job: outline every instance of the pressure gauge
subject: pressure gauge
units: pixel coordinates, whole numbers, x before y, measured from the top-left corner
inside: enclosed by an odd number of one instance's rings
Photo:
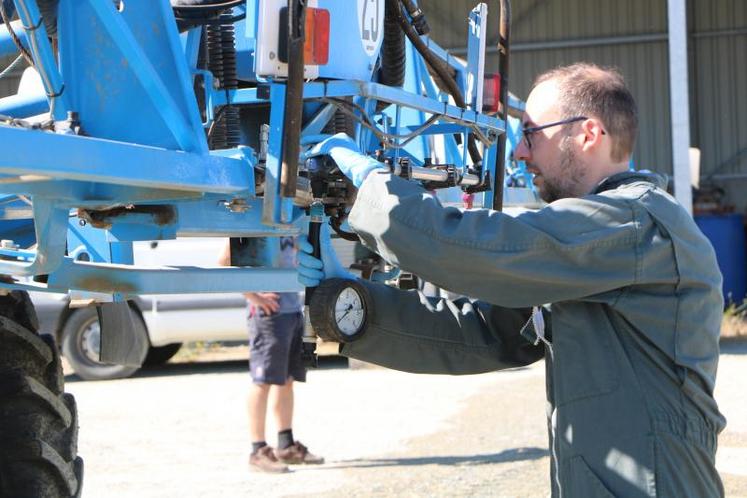
[[[352,342],[360,338],[365,331],[371,307],[369,294],[365,287],[355,280],[339,279],[330,279],[322,282],[314,291],[309,304],[309,315],[312,327],[319,337],[325,340],[343,343]]]

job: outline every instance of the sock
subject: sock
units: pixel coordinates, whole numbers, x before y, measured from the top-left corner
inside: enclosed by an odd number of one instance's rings
[[[284,449],[290,446],[294,443],[292,429],[288,429],[278,432],[278,449]]]
[[[265,441],[259,441],[257,442],[252,442],[252,454],[256,454],[258,450],[268,445]]]

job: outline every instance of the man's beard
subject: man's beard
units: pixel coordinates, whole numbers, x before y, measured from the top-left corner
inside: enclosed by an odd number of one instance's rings
[[[551,178],[542,174],[543,184],[539,191],[540,196],[545,202],[550,203],[560,199],[579,196],[584,193],[579,191],[579,187],[585,175],[585,169],[576,156],[572,148],[571,137],[565,137],[560,145],[560,152],[559,163],[555,175]]]

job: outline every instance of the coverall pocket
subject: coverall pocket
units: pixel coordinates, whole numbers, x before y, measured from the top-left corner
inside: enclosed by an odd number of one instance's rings
[[[581,455],[571,458],[569,463],[570,469],[570,492],[564,492],[563,495],[575,498],[615,498],[615,495],[612,494],[588,465]]]
[[[615,333],[601,307],[577,302],[554,306],[553,311],[553,344],[555,360],[553,367],[557,407],[579,400],[595,397],[613,392],[619,388],[619,376],[617,355],[621,354],[614,340]],[[578,324],[578,316],[586,316],[593,327],[583,327]]]

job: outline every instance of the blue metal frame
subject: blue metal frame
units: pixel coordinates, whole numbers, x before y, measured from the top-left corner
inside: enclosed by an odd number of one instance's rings
[[[249,291],[300,291],[294,270],[277,268],[268,260],[263,268],[139,268],[132,265],[132,241],[166,239],[179,236],[270,237],[301,234],[306,230],[307,214],[281,195],[280,180],[282,162],[285,83],[280,79],[262,79],[254,89],[214,90],[211,73],[196,68],[200,29],[178,35],[169,0],[128,0],[122,13],[108,0],[59,0],[59,61],[55,57],[41,24],[35,0],[14,0],[25,26],[40,26],[23,36],[43,77],[46,95],[0,98],[0,113],[23,118],[52,108],[57,129],[68,122],[67,110],[75,110],[86,136],[0,125],[0,144],[6,145],[0,160],[0,192],[8,196],[23,195],[32,199],[33,217],[37,251],[2,249],[0,253],[17,260],[0,260],[0,272],[17,276],[48,275],[47,283],[17,281],[5,287],[44,290],[81,289],[97,300],[124,299],[131,294]],[[451,104],[433,82],[423,60],[408,41],[405,87],[393,88],[372,81],[344,80],[305,82],[303,96],[311,116],[302,131],[302,146],[312,146],[337,109],[328,99],[349,99],[364,111],[355,113],[391,136],[417,135],[414,140],[393,139],[393,156],[409,157],[416,166],[433,156],[435,137],[442,137],[445,160],[463,171],[470,165],[465,145],[459,145],[453,135],[477,134],[486,140],[483,175],[494,174],[495,140],[507,130],[504,121],[481,113],[481,92],[487,10],[482,5],[471,12],[468,63],[462,63],[425,36],[426,45],[456,71],[456,79],[470,102],[466,110]],[[263,197],[254,194],[256,154],[249,146],[209,152],[204,130],[212,125],[215,109],[226,104],[257,109],[269,105],[269,131]],[[250,62],[256,44],[257,0],[246,0],[247,19],[241,23],[239,46]],[[79,225],[75,209],[108,210],[99,228]],[[356,139],[364,152],[373,153],[380,145],[371,131],[358,124]],[[201,121],[192,85],[197,74],[205,78],[205,122]],[[167,205],[172,211],[167,221],[150,209]],[[19,213],[0,208],[2,220],[17,218]],[[0,52],[10,48],[0,29]],[[379,100],[391,104],[379,114],[375,110]],[[367,61],[366,75],[376,71]],[[333,5],[343,0],[319,0]],[[434,121],[428,128],[422,125],[432,117]],[[84,251],[91,261],[79,260]]]

